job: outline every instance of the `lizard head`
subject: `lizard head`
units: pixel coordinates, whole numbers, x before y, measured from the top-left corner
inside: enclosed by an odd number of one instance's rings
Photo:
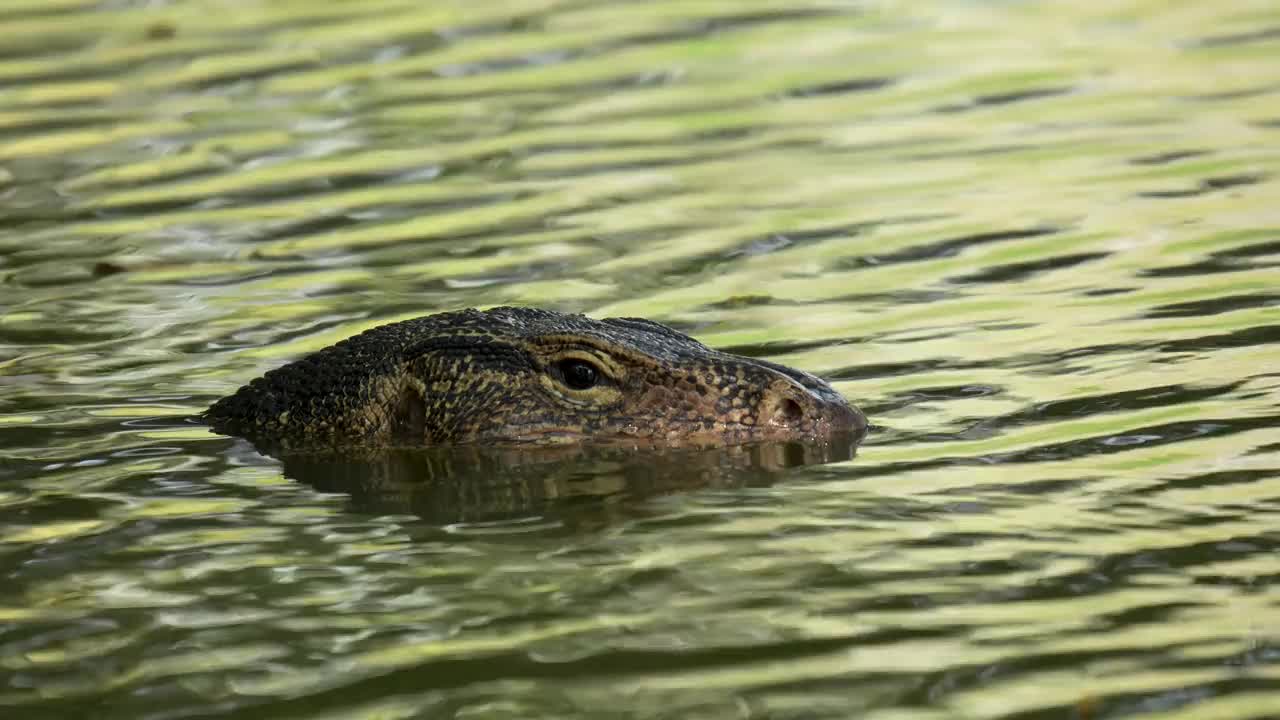
[[[757,441],[819,439],[838,433],[863,434],[866,417],[825,382],[810,374],[774,363],[717,351],[667,326],[636,318],[595,319],[530,308],[498,308],[441,314],[378,327],[270,373],[212,407],[206,415],[216,429],[268,441],[278,439],[289,445],[430,445],[476,443],[550,444],[590,441],[662,447],[724,445]]]

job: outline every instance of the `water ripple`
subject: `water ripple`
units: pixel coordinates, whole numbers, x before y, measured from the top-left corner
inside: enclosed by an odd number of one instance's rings
[[[324,3],[156,4],[15,0],[0,8],[8,39],[0,55],[0,574],[0,706],[31,717],[676,717],[1273,718],[1280,695],[1273,586],[1280,580],[1280,374],[1276,371],[1277,179],[1274,3],[1191,4],[755,3]],[[273,460],[188,418],[260,372],[372,326],[436,311],[508,303],[663,320],[719,348],[820,372],[867,412],[875,426],[857,453],[814,458],[787,447],[633,463],[613,458],[516,468],[460,458]]]

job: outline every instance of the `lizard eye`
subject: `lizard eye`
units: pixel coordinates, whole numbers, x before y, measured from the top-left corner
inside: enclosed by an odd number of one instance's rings
[[[595,386],[598,381],[600,373],[595,366],[584,360],[574,358],[560,361],[556,365],[557,372],[565,385],[574,390],[585,390]]]

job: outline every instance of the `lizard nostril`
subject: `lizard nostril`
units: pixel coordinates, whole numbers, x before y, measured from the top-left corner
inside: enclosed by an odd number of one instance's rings
[[[799,421],[803,418],[803,410],[798,402],[790,398],[786,398],[781,401],[775,411],[775,420],[780,423],[788,425],[793,424]]]

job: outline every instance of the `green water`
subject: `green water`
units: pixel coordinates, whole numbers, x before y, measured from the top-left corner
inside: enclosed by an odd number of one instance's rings
[[[743,718],[1260,720],[1280,717],[1280,14],[1275,2],[499,2],[191,0],[170,3],[10,0],[0,3],[0,695],[0,716],[23,718]],[[373,464],[287,465],[182,420],[266,370],[376,324],[441,310],[525,303],[597,316],[638,315],[672,324],[713,345],[823,374],[878,425],[855,454],[805,458],[743,451],[691,457],[576,459],[516,467],[417,457]]]

